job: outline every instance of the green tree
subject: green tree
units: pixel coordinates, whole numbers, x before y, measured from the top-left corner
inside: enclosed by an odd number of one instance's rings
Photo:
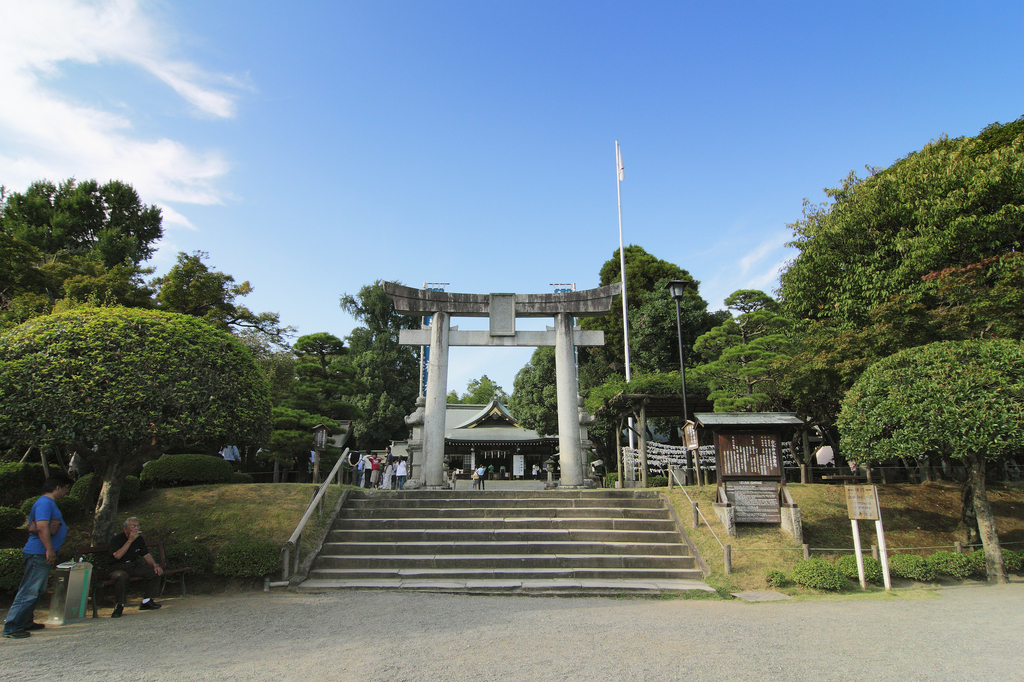
[[[859,378],[844,399],[838,423],[843,447],[848,458],[866,462],[878,462],[897,457],[925,457],[936,452],[964,462],[974,494],[974,505],[986,558],[988,580],[1007,582],[998,536],[986,490],[986,466],[1020,450],[1024,432],[1024,345],[1010,340],[970,340],[934,343],[901,351],[872,365]]]
[[[236,285],[232,276],[218,271],[211,271],[202,261],[209,257],[206,253],[198,251],[191,254],[179,253],[175,264],[165,276],[153,280],[159,309],[201,318],[219,328],[236,333],[245,330],[257,330],[273,343],[282,344],[294,330],[290,327],[281,327],[278,313],[254,313],[243,305],[236,303],[237,298],[246,296],[254,290],[248,280]]]
[[[555,352],[553,347],[539,347],[534,351],[528,364],[518,371],[514,380],[513,393],[507,405],[510,412],[523,427],[536,430],[541,436],[558,434],[556,371]]]
[[[362,414],[354,423],[354,435],[361,448],[381,448],[392,440],[405,438],[409,432],[403,418],[415,410],[415,402],[419,392],[419,361],[412,347],[398,345],[399,330],[418,328],[421,320],[410,316],[398,315],[378,279],[374,284],[365,286],[354,296],[346,294],[341,298],[340,306],[362,324],[344,339],[349,349],[348,360],[355,372],[355,377],[363,382],[366,389],[350,397]]]
[[[95,544],[104,544],[115,531],[118,500],[124,477],[171,448],[193,447],[210,448],[225,443],[264,443],[269,435],[270,400],[267,385],[247,349],[230,336],[192,317],[149,311],[113,308],[76,310],[37,318],[0,337],[0,439],[20,447],[60,445],[88,457],[103,480],[93,534]]]
[[[694,369],[695,379],[706,381],[714,389],[709,396],[714,402],[716,411],[758,411],[772,408],[781,402],[777,383],[782,362],[787,358],[791,343],[789,319],[781,314],[779,303],[763,292],[753,290],[738,290],[725,299],[726,306],[739,314],[696,339],[695,349],[708,362]]]
[[[500,403],[507,404],[509,397],[504,390],[485,374],[479,379],[470,380],[467,385],[467,391],[460,397],[455,390],[449,392],[446,402],[450,404],[488,404],[493,397],[497,396]]]

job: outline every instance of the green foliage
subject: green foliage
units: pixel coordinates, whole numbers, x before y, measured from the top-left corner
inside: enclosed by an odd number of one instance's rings
[[[618,479],[618,472],[609,472],[606,477],[605,487],[610,488],[614,488]]]
[[[205,544],[194,542],[180,542],[166,547],[165,552],[168,568],[172,569],[189,567],[191,575],[204,575],[209,573],[213,570],[214,560],[213,554]]]
[[[279,569],[281,550],[277,544],[269,541],[242,541],[226,545],[217,553],[213,569],[216,574],[232,577],[245,578],[261,578]]]
[[[927,558],[928,564],[936,574],[948,576],[956,579],[963,580],[971,576],[972,570],[971,562],[967,555],[948,551],[940,551],[934,553]]]
[[[863,562],[865,575],[865,579],[872,584],[883,584],[884,580],[882,565],[880,561],[870,556],[863,556]],[[852,580],[859,580],[855,555],[842,555],[835,564],[844,576]]]
[[[1015,551],[1003,549],[1003,556],[1005,569],[1009,573],[1021,574],[1024,569],[1024,552],[1020,551]]]
[[[130,475],[125,477],[120,494],[119,503],[131,503],[137,498],[141,490],[141,479],[136,476]],[[78,499],[84,503],[84,500],[94,476],[93,472],[82,476],[77,479],[69,492],[68,497]]]
[[[843,589],[848,586],[848,581],[842,574],[836,566],[819,558],[812,558],[798,563],[792,573],[792,579],[797,584],[819,590],[834,591]]]
[[[479,379],[470,380],[467,385],[467,391],[460,397],[454,390],[449,392],[446,402],[450,404],[488,404],[493,397],[497,396],[500,403],[508,405],[509,395],[498,385],[485,374]]]
[[[147,464],[141,473],[141,482],[148,488],[165,488],[182,486],[225,483],[231,482],[234,473],[231,464],[217,456],[197,454],[182,454],[178,455],[166,455]]]
[[[38,498],[46,477],[41,463],[8,462],[0,464],[0,504],[11,506],[18,505],[24,500],[30,497]],[[50,472],[55,473],[59,471],[56,467],[50,466]]]
[[[935,579],[935,571],[926,559],[917,555],[907,554],[895,554],[888,557],[890,574],[895,577],[923,582],[929,582]]]
[[[67,495],[57,501],[57,506],[66,524],[70,524],[83,519],[87,514],[82,501],[76,498]],[[42,496],[36,496],[23,501],[20,507],[20,511],[23,523],[31,511],[33,504]]]
[[[667,487],[668,483],[668,477],[664,476],[652,476],[648,478],[648,487],[656,488],[657,487]]]
[[[243,472],[236,472],[238,471],[232,473],[230,482],[234,484],[251,484],[254,480],[252,476]]]
[[[968,559],[971,576],[977,578],[985,578],[987,574],[984,549],[978,549],[966,555]]]
[[[777,588],[785,587],[789,584],[789,580],[784,572],[776,569],[772,569],[767,571],[765,580],[767,585],[770,587]]]
[[[714,402],[716,411],[754,411],[772,409],[780,404],[778,384],[782,365],[791,352],[790,320],[780,313],[780,306],[774,299],[760,291],[741,290],[733,293],[725,301],[727,308],[738,312],[737,317],[728,319],[696,340],[694,348],[707,362],[693,371],[693,376],[707,382],[713,390],[709,396]]]
[[[960,342],[941,342],[899,352],[872,365],[859,379],[844,399],[839,421],[842,447],[848,458],[863,462],[876,462],[895,457],[918,458],[937,451],[969,463],[974,456],[991,461],[1017,449],[1024,435],[1024,346],[1018,342],[1003,340],[971,340]]]
[[[0,549],[0,590],[8,592],[15,592],[18,588],[24,575],[23,556],[21,549],[13,548],[11,549]]]
[[[18,528],[26,522],[26,514],[19,509],[4,506],[0,506],[0,535]]]
[[[518,371],[514,380],[513,394],[508,403],[509,411],[523,427],[536,430],[539,435],[554,435],[558,433],[557,414],[557,393],[554,347],[539,347],[534,351],[528,364]]]

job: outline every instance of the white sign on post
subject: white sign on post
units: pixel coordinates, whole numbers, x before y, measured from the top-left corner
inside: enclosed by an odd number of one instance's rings
[[[863,485],[851,486],[845,486],[847,500],[848,514],[851,522],[859,579],[862,589],[867,590],[866,580],[863,563],[863,553],[860,540],[858,520],[874,520],[875,524],[885,589],[891,590],[891,582],[887,558],[887,551],[885,542],[877,491],[877,486],[871,485]]]

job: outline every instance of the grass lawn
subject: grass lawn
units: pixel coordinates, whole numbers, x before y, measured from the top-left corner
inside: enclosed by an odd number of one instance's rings
[[[710,568],[709,585],[730,591],[766,589],[765,574],[771,568],[788,573],[803,558],[791,538],[777,526],[748,524],[739,525],[737,537],[728,537],[712,508],[716,487],[711,486],[685,488],[710,523],[710,527],[702,521],[699,529],[689,528],[692,515],[690,501],[679,487],[660,489],[668,494],[694,543]],[[951,550],[955,541],[965,541],[966,531],[960,520],[960,487],[956,484],[932,483],[923,485],[899,484],[878,486],[887,546],[891,555],[897,548],[925,548],[940,547]],[[823,556],[832,559],[839,555],[853,552],[852,528],[847,515],[843,486],[788,484],[788,488],[800,508],[805,542],[811,546],[812,556]],[[1001,541],[1014,550],[1024,549],[1024,483],[991,486],[988,491]],[[861,521],[860,526],[861,541],[866,553],[876,541],[874,523]],[[724,552],[719,542],[732,546],[732,574],[724,575]],[[920,549],[915,552],[927,556],[933,549]],[[787,547],[792,551],[773,551]]]

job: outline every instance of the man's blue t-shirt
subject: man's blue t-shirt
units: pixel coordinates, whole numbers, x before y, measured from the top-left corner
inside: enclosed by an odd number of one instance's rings
[[[52,520],[60,520],[60,528],[51,535],[51,542],[55,552],[59,550],[67,534],[67,527],[64,523],[59,508],[54,500],[44,495],[39,498],[33,505],[29,517],[29,522],[48,523]],[[46,549],[36,533],[30,533],[28,541],[23,550],[27,554],[46,555]]]

